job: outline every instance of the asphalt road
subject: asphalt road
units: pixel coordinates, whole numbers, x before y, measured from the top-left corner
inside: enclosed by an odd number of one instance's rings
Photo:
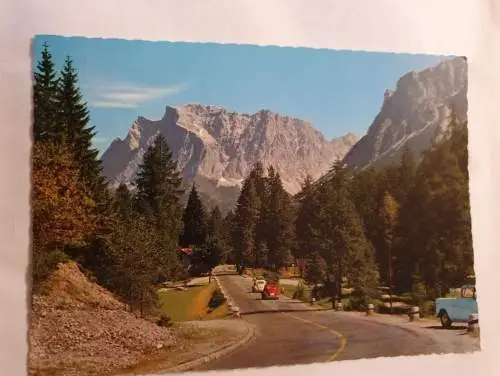
[[[367,358],[426,354],[448,352],[444,350],[442,341],[437,341],[435,336],[426,334],[424,328],[420,334],[402,327],[383,324],[379,322],[360,319],[344,313],[313,310],[309,305],[283,297],[276,301],[262,301],[259,293],[251,293],[251,280],[235,275],[219,276],[221,284],[240,309],[243,319],[253,324],[258,328],[256,338],[246,345],[227,356],[206,364],[197,370],[213,370],[300,364],[338,360],[349,360]]]

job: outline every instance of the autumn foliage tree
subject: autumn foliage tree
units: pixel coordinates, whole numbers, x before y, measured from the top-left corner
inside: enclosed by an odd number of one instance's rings
[[[38,281],[52,266],[43,264],[48,260],[58,251],[58,255],[69,247],[82,247],[88,244],[90,234],[94,231],[95,215],[95,203],[79,179],[79,169],[69,148],[64,144],[59,144],[47,141],[35,143],[32,153],[33,167],[32,182],[33,186],[32,195],[32,219],[34,262],[34,278]]]

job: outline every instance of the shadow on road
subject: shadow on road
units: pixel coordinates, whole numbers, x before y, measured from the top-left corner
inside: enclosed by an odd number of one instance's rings
[[[467,326],[462,325],[458,326],[453,326],[449,328],[446,329],[441,326],[437,325],[433,325],[424,327],[425,329],[440,330],[454,330],[452,331],[459,330],[467,330]]]

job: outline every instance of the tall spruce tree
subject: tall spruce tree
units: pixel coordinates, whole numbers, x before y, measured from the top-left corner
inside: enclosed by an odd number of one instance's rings
[[[267,180],[264,175],[264,165],[260,162],[256,162],[252,170],[249,175],[249,179],[252,180],[255,187],[256,193],[259,199],[258,201],[259,205],[258,209],[259,213],[259,218],[255,227],[254,241],[255,243],[255,267],[265,267],[267,260],[267,244],[268,232],[266,214],[267,216],[267,205],[269,194]]]
[[[207,225],[207,230],[210,235],[214,236],[222,241],[223,241],[224,231],[224,225],[222,213],[218,205],[216,205],[212,209],[208,218]]]
[[[319,297],[316,295],[317,289],[317,285],[325,280],[326,272],[326,265],[324,260],[320,254],[317,250],[313,250],[307,256],[304,274],[304,280],[313,285],[313,294],[316,296],[312,296],[316,299]]]
[[[295,222],[296,245],[294,254],[296,258],[308,258],[315,249],[314,238],[314,227],[317,222],[319,209],[315,204],[317,203],[314,199],[315,192],[312,177],[307,175],[302,186],[302,190],[299,192],[298,197],[299,205]]]
[[[58,83],[56,94],[57,110],[57,118],[58,132],[63,132],[66,139],[72,147],[76,160],[80,165],[83,181],[90,187],[95,188],[96,185],[103,182],[100,178],[101,167],[100,162],[97,157],[99,152],[92,146],[92,140],[95,135],[95,127],[88,124],[90,121],[89,112],[81,94],[78,84],[78,76],[73,64],[73,60],[68,56],[65,61]],[[103,188],[99,185],[98,189]]]
[[[277,271],[286,264],[289,260],[290,253],[294,244],[294,215],[291,204],[291,199],[288,193],[284,190],[279,173],[272,171],[268,176],[269,192],[266,217],[267,221],[266,226],[269,234],[267,239],[268,255],[268,265],[272,270]]]
[[[158,265],[162,260],[158,258],[158,249],[159,245],[156,239],[156,231],[151,226],[149,219],[143,215],[137,214],[132,218],[122,219],[116,225],[114,230],[115,244],[110,250],[112,263],[106,270],[106,286],[116,293],[133,311],[137,311],[142,315],[151,312],[155,305],[157,297],[154,287],[159,272]]]
[[[375,248],[375,259],[381,270],[386,270],[387,262],[384,252],[384,243],[383,230],[379,216],[380,206],[384,196],[384,192],[388,190],[388,188],[385,174],[385,170],[370,168],[359,172],[351,181],[349,185],[349,195],[355,205],[363,223],[365,235]]]
[[[259,218],[259,211],[260,205],[259,198],[252,179],[246,179],[244,182],[240,196],[239,196],[232,223],[232,235],[233,257],[239,273],[241,273],[245,267],[253,266],[255,262],[255,231]]]
[[[158,244],[156,248],[158,252],[157,259],[158,265],[161,271],[157,277],[164,279],[177,275],[181,272],[177,253],[179,238],[182,231],[182,208],[179,201],[183,192],[181,188],[182,178],[177,168],[177,162],[173,159],[171,151],[165,138],[160,133],[148,149],[138,170],[135,182],[136,188],[136,207],[139,213],[146,217],[151,227],[155,229],[155,236]]]
[[[234,211],[230,210],[225,216],[222,221],[223,225],[222,230],[223,228],[222,234],[226,251],[224,252],[223,259],[223,263],[235,264],[234,250],[233,246],[233,242],[232,235],[233,237],[234,219]]]
[[[113,206],[122,219],[126,219],[131,217],[133,213],[133,197],[127,186],[122,182],[116,189],[113,202]]]
[[[392,313],[393,308],[392,299],[394,283],[394,261],[395,257],[394,252],[394,246],[395,230],[397,225],[399,208],[398,204],[394,198],[387,191],[384,195],[380,212],[380,219],[383,230],[384,245],[385,245],[383,252],[386,259],[386,275],[382,276],[389,286],[390,306],[390,313]]]
[[[183,221],[183,231],[180,238],[180,244],[184,247],[194,246],[199,247],[203,246],[207,239],[207,220],[204,208],[199,196],[195,185],[194,183],[190,192],[187,204],[184,210],[182,219]]]
[[[58,79],[51,53],[47,43],[43,43],[41,54],[41,58],[38,62],[34,75],[33,98],[34,102],[33,126],[34,141],[54,141],[55,133],[57,126],[57,107],[56,94],[58,86]]]
[[[413,280],[416,278],[420,280],[420,277],[415,277],[416,270],[417,246],[415,242],[419,239],[420,235],[414,231],[420,221],[417,202],[422,202],[424,193],[421,189],[413,189],[416,183],[417,163],[409,145],[410,144],[406,144],[399,166],[396,168],[397,182],[398,182],[394,196],[398,204],[398,220],[394,229],[394,236],[392,244],[392,248],[394,256],[394,284],[396,292],[400,293],[412,291]]]
[[[378,275],[373,258],[373,248],[365,236],[361,220],[349,196],[345,180],[345,172],[341,166],[337,164],[335,174],[330,181],[323,184],[318,195],[316,195],[317,205],[321,206],[320,219],[315,229],[315,237],[318,241],[319,252],[327,264],[327,278],[332,288],[332,296],[337,299],[341,299],[341,288],[343,278],[347,278],[361,296],[365,297],[373,290],[378,279]]]
[[[401,204],[405,201],[407,197],[406,197],[414,183],[416,170],[417,165],[412,151],[408,142],[404,148],[403,155],[402,153],[400,164],[397,170],[397,189],[395,190],[394,197],[399,204]]]

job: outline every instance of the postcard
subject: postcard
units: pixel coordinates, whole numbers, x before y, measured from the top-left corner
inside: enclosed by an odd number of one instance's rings
[[[238,369],[415,355],[472,352],[480,350],[470,211],[468,159],[468,63],[466,57],[210,43],[191,43],[37,35],[33,40],[32,209],[32,291],[29,330],[29,369],[31,375],[119,375]]]

